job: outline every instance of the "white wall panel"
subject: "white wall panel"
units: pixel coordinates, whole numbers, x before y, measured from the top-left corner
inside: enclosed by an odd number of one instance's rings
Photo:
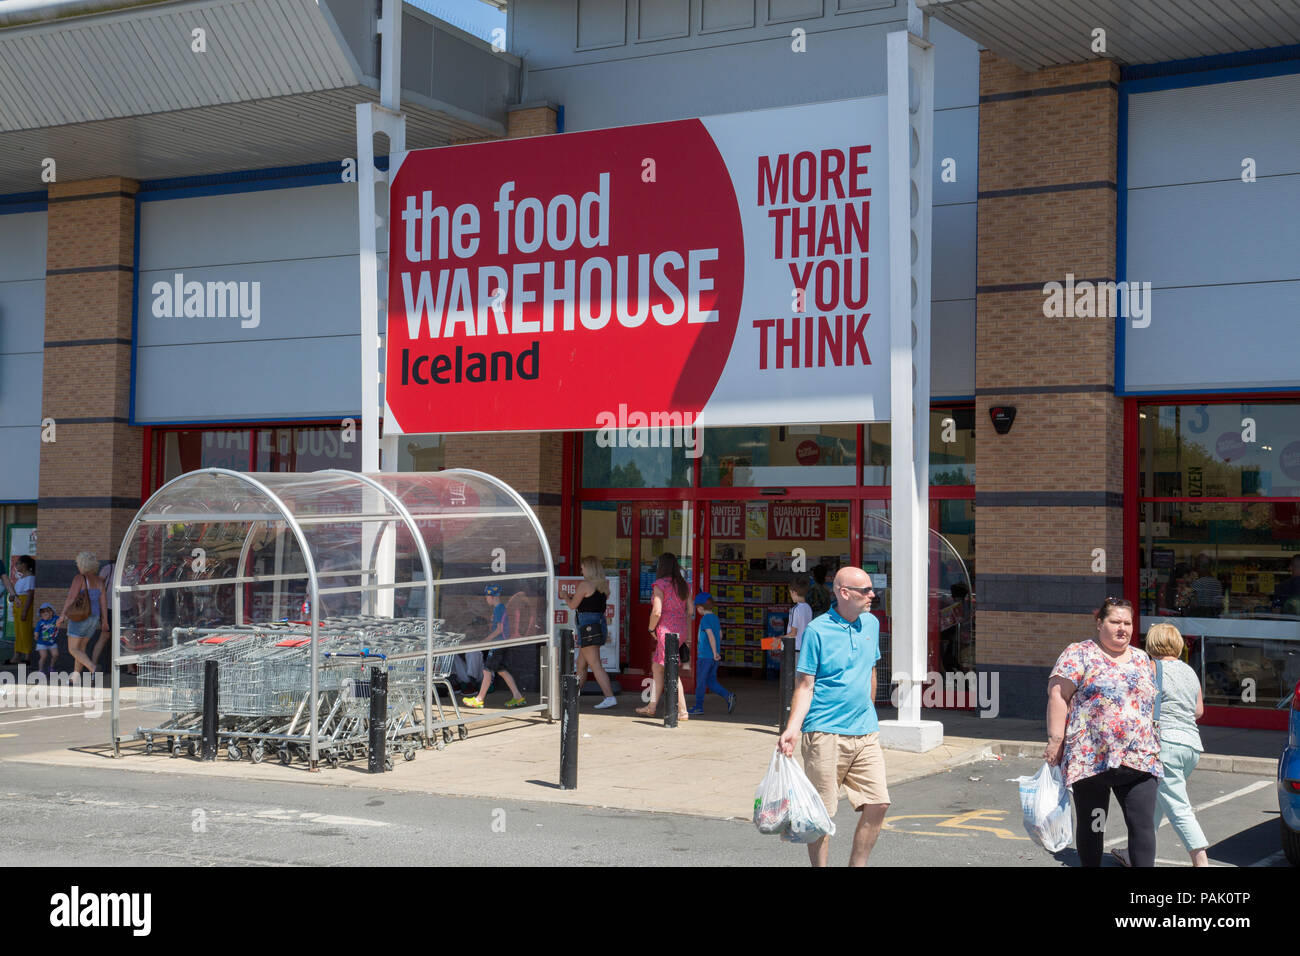
[[[931,293],[933,302],[967,299],[974,301],[976,290],[976,246],[974,240],[976,228],[976,207],[973,203],[960,205],[936,206],[933,210],[932,238]]]
[[[1240,390],[1292,388],[1300,384],[1300,324],[1295,303],[1300,302],[1300,280],[1252,285],[1233,285],[1153,290],[1150,327],[1136,330],[1126,321],[1125,379],[1128,390],[1194,392],[1209,390]]]
[[[931,394],[935,396],[951,397],[975,395],[976,304],[974,298],[965,300],[932,302],[931,325]]]
[[[136,344],[135,419],[139,423],[263,419],[328,418],[356,413],[360,409],[358,239],[355,184],[338,184],[153,201],[142,203]],[[259,284],[259,324],[245,328],[240,317],[154,315],[156,282],[171,287],[178,272],[186,283],[229,282]]]
[[[45,319],[45,286],[47,214],[42,211],[0,215],[0,501],[32,500],[38,497],[41,405]]]
[[[1300,74],[1289,75],[1134,94],[1129,99],[1129,138],[1128,185],[1132,189],[1154,185],[1230,180],[1240,183],[1243,157],[1256,160],[1258,177],[1300,172]]]
[[[1122,322],[1123,384],[1127,392],[1244,390],[1300,387],[1300,327],[1296,305],[1300,288],[1300,78],[1299,74],[1129,94],[1125,278],[1130,282],[1150,282],[1154,289],[1149,328],[1133,328],[1131,321]],[[1256,160],[1256,181],[1243,182],[1241,161],[1245,156]]]
[[[360,407],[359,378],[359,335],[268,343],[249,341],[141,348],[137,353],[137,369],[147,367],[148,374],[137,379],[137,418],[142,422],[194,422],[248,419],[339,418],[357,415]]]
[[[1127,277],[1131,280],[1149,281],[1159,287],[1271,281],[1300,278],[1300,174],[1248,183],[1237,181],[1129,190]]]
[[[341,184],[264,190],[170,200],[152,201],[141,203],[141,238],[139,258],[141,270],[173,269],[179,267],[358,254],[356,184]]]

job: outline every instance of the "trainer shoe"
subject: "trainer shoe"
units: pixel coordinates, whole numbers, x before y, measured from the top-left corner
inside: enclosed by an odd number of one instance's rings
[[[520,697],[505,701],[505,707],[509,709],[524,706],[526,705],[526,699],[521,697]]]
[[[482,709],[484,706],[484,702],[477,697],[464,697],[461,704],[468,708],[475,709]]]
[[[593,709],[605,709],[613,707],[617,705],[617,699],[612,696],[604,698],[601,702],[595,705]]]
[[[736,701],[736,695],[733,693],[729,695],[727,702],[727,709],[728,715],[732,713],[734,709]]]

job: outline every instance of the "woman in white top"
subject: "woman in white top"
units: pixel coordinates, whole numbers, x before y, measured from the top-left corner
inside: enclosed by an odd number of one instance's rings
[[[1170,623],[1159,623],[1150,628],[1145,642],[1146,650],[1156,664],[1159,701],[1160,758],[1164,773],[1159,783],[1154,824],[1159,827],[1163,816],[1167,815],[1174,830],[1188,852],[1193,866],[1208,866],[1207,840],[1196,819],[1187,790],[1187,781],[1197,765],[1203,748],[1196,722],[1203,714],[1204,708],[1200,682],[1195,671],[1180,659],[1185,644],[1178,629]],[[1123,865],[1128,865],[1127,857],[1121,849],[1112,853]]]
[[[13,656],[7,663],[14,664],[29,662],[34,649],[34,608],[35,570],[34,559],[27,555],[21,555],[14,562],[15,577],[14,581],[15,641]]]

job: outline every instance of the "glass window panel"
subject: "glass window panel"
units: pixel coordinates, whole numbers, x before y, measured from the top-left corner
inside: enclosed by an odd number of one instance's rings
[[[613,433],[618,443],[617,448],[608,442],[598,441],[599,432],[583,432],[582,474],[583,488],[620,488],[687,487],[692,483],[693,459],[687,457],[685,447],[626,447],[626,442],[632,433]]]
[[[261,472],[309,472],[333,468],[356,471],[360,469],[360,451],[359,426],[348,428],[329,426],[321,427],[266,429],[258,430],[256,438],[256,471]]]
[[[242,472],[249,471],[251,433],[247,430],[186,430],[165,432],[162,450],[164,482],[187,472],[209,467],[220,467]]]
[[[446,446],[443,435],[437,434],[408,434],[399,436],[397,440],[399,472],[434,472],[442,470],[446,467]]]
[[[1223,404],[1143,406],[1139,409],[1140,460],[1140,487],[1144,497],[1300,497],[1300,404],[1266,403],[1227,403]]]
[[[1182,633],[1187,646],[1186,659],[1202,676],[1206,704],[1272,707],[1295,685],[1300,652],[1300,503],[1206,502],[1150,502],[1143,504],[1139,533],[1139,590],[1142,630],[1158,622],[1170,622]]]
[[[852,485],[856,483],[857,450],[856,425],[771,426],[704,429],[701,484],[706,487],[781,487],[819,485]]]
[[[975,485],[975,439],[974,408],[963,406],[952,407],[932,406],[930,412],[930,481],[932,485]],[[864,485],[887,485],[891,483],[890,471],[891,457],[891,427],[889,423],[875,423],[866,426],[868,448],[864,465]]]

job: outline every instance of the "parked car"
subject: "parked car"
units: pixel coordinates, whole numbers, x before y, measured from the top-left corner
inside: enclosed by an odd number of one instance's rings
[[[1278,770],[1278,794],[1282,845],[1287,859],[1294,866],[1300,866],[1300,682],[1297,682],[1291,697],[1288,741],[1279,759]]]

